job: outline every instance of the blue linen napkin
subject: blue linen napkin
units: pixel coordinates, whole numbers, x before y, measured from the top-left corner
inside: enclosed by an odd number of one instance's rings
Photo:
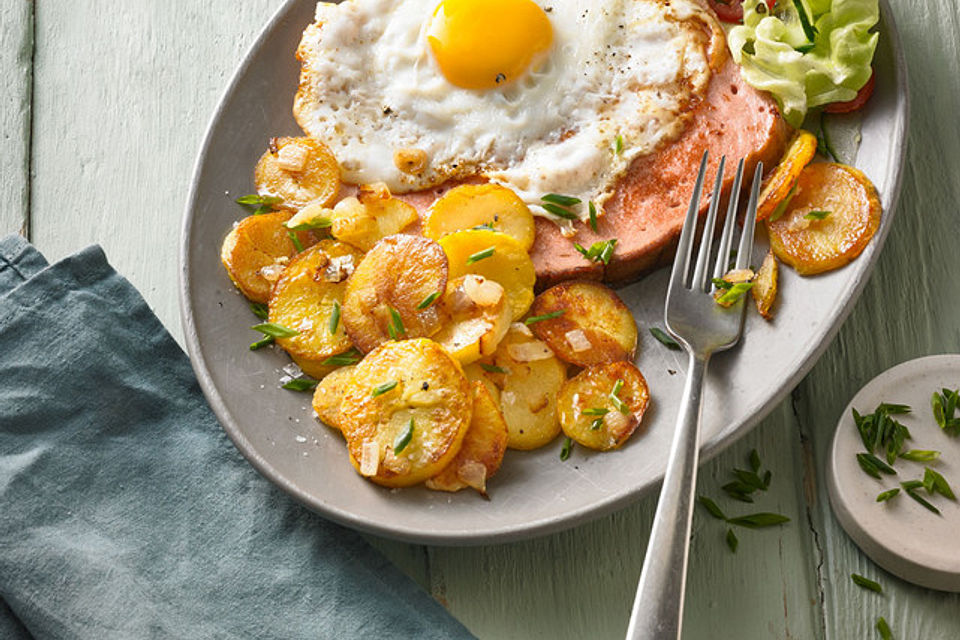
[[[431,598],[352,531],[319,518],[282,493],[249,466],[226,437],[203,398],[188,361],[131,284],[111,269],[99,247],[89,248],[50,267],[28,242],[14,236],[0,240],[0,638],[446,638],[474,637]]]

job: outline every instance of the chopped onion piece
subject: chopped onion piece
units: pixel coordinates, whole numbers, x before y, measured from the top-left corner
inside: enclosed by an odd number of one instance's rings
[[[353,273],[355,268],[353,256],[349,254],[332,258],[324,271],[323,278],[326,282],[335,283],[341,282],[347,278]]]
[[[483,307],[494,306],[502,299],[504,292],[503,288],[500,284],[476,275],[470,274],[465,277],[463,283],[463,289],[467,296],[478,306]]]
[[[462,463],[457,471],[457,478],[482,494],[486,494],[485,484],[487,473],[486,466],[476,461],[467,460]]]
[[[361,446],[361,458],[360,471],[361,475],[368,477],[376,475],[378,471],[380,463],[380,443],[376,440],[365,440]]]
[[[553,352],[545,342],[539,341],[533,341],[524,343],[508,345],[507,349],[509,354],[512,359],[518,362],[528,362],[548,359],[554,356]]]
[[[603,421],[608,431],[612,434],[616,436],[623,432],[629,425],[629,417],[618,411],[614,410],[609,412],[603,416]]]
[[[575,352],[583,352],[591,349],[592,345],[585,333],[582,329],[575,329],[565,333],[565,337],[572,350]]]
[[[278,167],[286,171],[297,172],[301,171],[305,168],[310,152],[309,148],[293,143],[284,146],[280,149],[277,155],[277,159]]]
[[[269,282],[276,282],[280,277],[285,267],[283,265],[276,263],[264,266],[259,271],[259,273],[263,278]]]
[[[526,324],[521,322],[515,322],[511,324],[511,330],[518,332],[526,336],[530,337],[534,336],[532,332]]]

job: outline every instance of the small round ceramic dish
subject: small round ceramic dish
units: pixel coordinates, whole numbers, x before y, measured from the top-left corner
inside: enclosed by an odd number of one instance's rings
[[[948,436],[935,422],[930,399],[935,390],[960,388],[960,355],[939,355],[920,358],[897,365],[874,378],[855,395],[841,417],[833,439],[827,469],[828,490],[832,508],[841,525],[859,547],[878,565],[903,579],[928,588],[960,592],[960,547],[955,542],[960,526],[960,502],[929,494],[922,487],[917,493],[940,511],[939,516],[905,494],[900,482],[922,479],[927,466],[941,474],[956,492],[960,492],[960,438]],[[896,475],[882,474],[880,479],[871,478],[859,466],[855,456],[866,450],[854,422],[852,408],[864,415],[872,413],[880,403],[905,404],[911,407],[911,413],[893,416],[910,430],[912,436],[903,448],[940,451],[941,457],[934,462],[917,462],[900,459],[895,464]],[[899,487],[900,493],[886,502],[877,503],[877,494]]]

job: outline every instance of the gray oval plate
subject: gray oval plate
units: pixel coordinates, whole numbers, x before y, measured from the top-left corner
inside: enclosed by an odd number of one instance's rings
[[[342,438],[314,419],[309,395],[279,389],[280,370],[288,361],[285,355],[270,348],[251,353],[246,346],[257,337],[249,328],[256,320],[227,277],[219,261],[219,246],[227,231],[245,212],[232,200],[251,191],[251,171],[271,136],[300,134],[290,114],[299,68],[294,56],[303,28],[312,21],[313,2],[291,0],[275,15],[237,71],[213,117],[197,163],[182,230],[180,285],[180,305],[188,350],[205,395],[232,440],[255,468],[311,509],[348,526],[394,538],[429,544],[478,544],[522,539],[567,528],[632,503],[662,479],[685,370],[682,354],[663,348],[646,329],[661,325],[667,272],[660,271],[619,292],[638,318],[642,336],[637,362],[652,389],[652,406],[645,418],[645,429],[620,450],[596,455],[577,447],[568,461],[559,461],[560,441],[535,452],[509,452],[490,488],[491,501],[484,501],[473,492],[437,493],[418,488],[392,492],[360,479],[349,463]],[[703,455],[710,457],[744,434],[788,393],[816,361],[848,313],[866,281],[892,223],[901,179],[908,111],[905,70],[894,24],[882,0],[884,18],[876,61],[877,90],[863,116],[862,143],[856,164],[877,184],[885,211],[880,230],[860,258],[845,268],[814,278],[800,278],[790,269],[782,270],[780,306],[775,321],[767,323],[750,313],[743,345],[714,359],[708,383],[703,428]]]

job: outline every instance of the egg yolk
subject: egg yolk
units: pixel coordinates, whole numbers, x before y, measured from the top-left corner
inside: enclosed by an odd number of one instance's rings
[[[445,78],[454,85],[469,89],[487,89],[507,84],[519,78],[543,57],[551,46],[553,35],[551,25],[544,11],[532,0],[442,0],[435,10],[428,29],[427,36],[430,48]]]

